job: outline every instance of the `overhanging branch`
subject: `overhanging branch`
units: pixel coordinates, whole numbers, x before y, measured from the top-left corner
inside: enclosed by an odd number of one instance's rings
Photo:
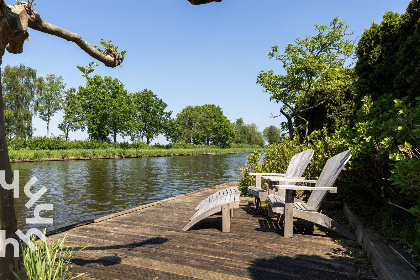
[[[79,34],[71,32],[62,28],[49,23],[43,20],[39,14],[33,10],[31,6],[24,2],[19,2],[13,6],[9,6],[11,13],[18,15],[20,21],[20,25],[26,29],[29,27],[35,30],[59,37],[68,41],[75,43],[84,51],[91,56],[109,67],[115,67],[121,64],[124,59],[115,47],[112,51],[102,52],[96,49],[83,39]],[[14,53],[22,52],[22,49],[17,49],[13,51],[9,51],[9,46],[7,51]],[[24,39],[22,35],[20,39],[21,46],[23,46]],[[10,16],[11,19],[14,16]],[[19,45],[16,42],[15,45]]]

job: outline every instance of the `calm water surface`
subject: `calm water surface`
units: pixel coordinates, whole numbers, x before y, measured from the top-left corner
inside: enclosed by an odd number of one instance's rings
[[[41,212],[41,218],[54,218],[54,224],[46,226],[48,230],[54,229],[71,224],[132,208],[152,202],[168,198],[223,183],[239,180],[241,167],[245,164],[248,154],[230,154],[224,155],[189,156],[99,160],[26,163],[12,163],[12,169],[20,171],[20,198],[15,200],[15,204],[19,227],[22,230],[32,227],[42,228],[46,225],[26,225],[26,218],[33,217],[34,206],[42,204],[53,204],[54,210]],[[24,205],[29,200],[24,194],[23,187],[34,175],[38,180],[31,189],[32,194],[45,186],[48,190],[36,204],[28,210]]]

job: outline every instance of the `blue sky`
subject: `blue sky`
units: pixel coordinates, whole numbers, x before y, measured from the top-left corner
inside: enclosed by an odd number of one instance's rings
[[[121,0],[117,1],[103,0],[77,0],[67,1],[37,0],[35,8],[44,20],[80,35],[91,44],[99,44],[101,38],[110,39],[122,50],[127,50],[127,56],[121,67],[109,68],[102,65],[97,67],[94,73],[119,78],[130,92],[150,89],[168,104],[168,110],[173,111],[173,117],[188,105],[216,104],[222,107],[224,114],[233,122],[241,116],[246,124],[255,123],[261,131],[269,125],[279,126],[282,119],[269,117],[279,113],[280,105],[273,102],[256,82],[259,71],[272,69],[279,74],[282,70],[279,61],[269,60],[267,55],[273,45],[278,45],[281,51],[296,38],[314,34],[314,24],[328,25],[335,16],[348,25],[354,39],[360,37],[365,29],[369,28],[372,22],[381,22],[383,14],[387,11],[403,13],[410,1],[406,0],[244,0],[224,0],[219,3],[193,6],[186,0]],[[77,66],[84,66],[94,60],[74,44],[53,36],[30,30],[30,41],[25,43],[24,52],[18,55],[5,53],[2,66],[24,64],[37,70],[40,77],[51,73],[62,76],[68,88],[86,84]],[[34,118],[35,136],[46,136],[46,123]],[[50,132],[56,136],[62,134],[57,127],[63,116],[59,113],[52,118]],[[88,134],[81,132],[70,133],[70,139],[86,139]],[[156,141],[165,143],[164,136]],[[15,0],[5,0],[11,6]]]

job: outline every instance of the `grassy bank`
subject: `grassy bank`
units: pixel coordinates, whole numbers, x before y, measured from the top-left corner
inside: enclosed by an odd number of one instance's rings
[[[118,158],[133,158],[137,157],[160,156],[194,155],[205,154],[245,153],[252,152],[259,149],[253,148],[230,148],[226,149],[218,148],[210,148],[205,147],[201,148],[161,148],[139,149],[135,149],[131,148],[127,149],[119,148],[95,149],[79,149],[57,150],[9,150],[9,156],[11,161],[32,161],[55,160],[78,159]],[[260,147],[259,150],[263,150]]]
[[[60,137],[35,137],[30,139],[8,139],[7,142],[9,149],[9,156],[11,161],[33,161],[54,160],[77,159],[117,158],[129,158],[155,156],[195,155],[204,154],[244,153],[258,151],[262,151],[263,147],[238,144],[232,144],[230,148],[222,148],[215,146],[207,146],[184,143],[179,143],[164,145],[147,145],[146,143],[139,141],[131,143],[126,142],[118,143],[111,143],[87,140],[68,141]]]

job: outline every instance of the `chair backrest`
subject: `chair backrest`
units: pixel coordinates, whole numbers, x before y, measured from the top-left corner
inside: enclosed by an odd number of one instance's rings
[[[293,156],[290,161],[289,164],[288,168],[285,173],[284,177],[301,177],[309,164],[312,158],[314,153],[314,149],[308,149],[306,150],[301,152]],[[285,190],[282,190],[278,191],[277,195],[284,198],[285,196]],[[296,184],[294,182],[290,182],[284,181],[286,182],[279,182],[280,185]]]
[[[351,157],[351,151],[347,150],[336,155],[328,160],[325,165],[323,169],[315,186],[318,187],[332,187],[337,178],[344,167]],[[311,209],[318,210],[328,191],[312,191],[312,192],[308,200],[307,204]]]
[[[285,177],[301,177],[311,160],[313,156],[315,150],[309,149],[306,150],[301,152],[293,156],[290,161],[288,168],[285,173]]]

